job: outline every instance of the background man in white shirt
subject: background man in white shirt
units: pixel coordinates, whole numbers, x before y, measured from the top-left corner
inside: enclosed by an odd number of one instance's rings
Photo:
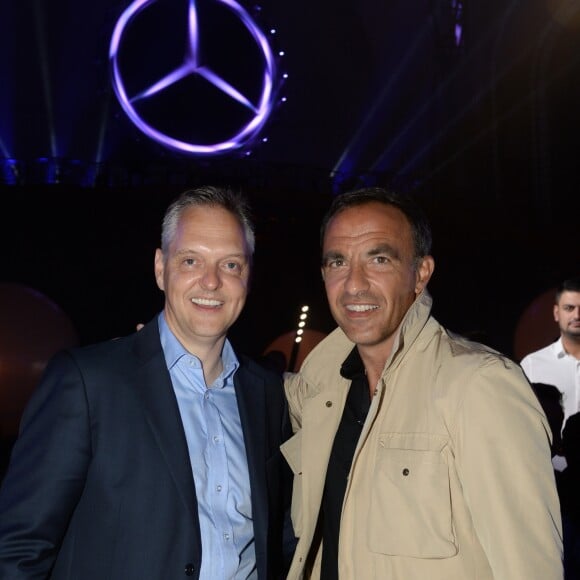
[[[560,328],[560,336],[556,341],[545,347],[526,355],[521,362],[522,368],[530,381],[555,385],[561,392],[564,414],[564,426],[568,417],[580,411],[580,276],[563,281],[557,289],[553,310],[554,318]],[[559,460],[556,456],[553,461],[555,469],[562,470],[565,466],[565,460]]]
[[[580,411],[580,277],[565,280],[558,288],[555,297],[555,303],[553,309],[554,318],[560,329],[560,336],[558,340],[543,348],[526,355],[521,362],[521,366],[530,381],[553,384],[563,393],[564,421],[571,415]]]

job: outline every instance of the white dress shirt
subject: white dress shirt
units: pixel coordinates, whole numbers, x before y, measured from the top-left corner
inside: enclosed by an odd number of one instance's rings
[[[555,385],[563,394],[564,423],[570,415],[580,412],[580,361],[565,351],[561,338],[546,347],[529,354],[522,359],[521,366],[530,382],[537,382]]]

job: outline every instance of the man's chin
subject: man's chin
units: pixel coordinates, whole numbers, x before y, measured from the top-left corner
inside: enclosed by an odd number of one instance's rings
[[[349,340],[359,346],[364,347],[371,347],[376,346],[384,342],[384,338],[376,333],[376,331],[370,331],[354,328],[350,325],[345,325],[341,327]]]

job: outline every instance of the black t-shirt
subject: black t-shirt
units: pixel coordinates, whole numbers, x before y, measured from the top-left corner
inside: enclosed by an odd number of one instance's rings
[[[370,405],[370,399],[369,388],[363,363],[355,346],[341,367],[341,374],[344,378],[351,379],[351,383],[343,414],[334,441],[328,465],[320,516],[321,520],[323,544],[321,580],[338,580],[338,543],[341,512],[349,474],[355,449],[359,439]]]

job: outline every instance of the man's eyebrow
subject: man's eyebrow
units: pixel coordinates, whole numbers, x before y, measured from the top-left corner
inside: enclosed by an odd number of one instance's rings
[[[331,251],[326,252],[322,257],[322,263],[324,263],[329,260],[334,259],[342,258],[345,256],[340,252],[331,250]]]
[[[178,249],[175,253],[176,256],[192,255],[196,255],[199,253],[194,250],[187,248]]]
[[[232,253],[224,255],[223,259],[238,258],[245,259],[247,258],[247,254],[243,252],[232,252]]]
[[[391,258],[399,260],[400,258],[400,253],[398,249],[387,243],[383,243],[374,247],[367,251],[367,256],[374,256],[382,254],[388,254]]]
[[[202,253],[197,250],[189,248],[183,248],[176,251],[175,254],[179,256],[184,255],[201,255]],[[232,251],[232,252],[228,254],[224,254],[224,256],[220,259],[239,258],[247,258],[247,253],[240,251],[241,252],[236,251]]]

